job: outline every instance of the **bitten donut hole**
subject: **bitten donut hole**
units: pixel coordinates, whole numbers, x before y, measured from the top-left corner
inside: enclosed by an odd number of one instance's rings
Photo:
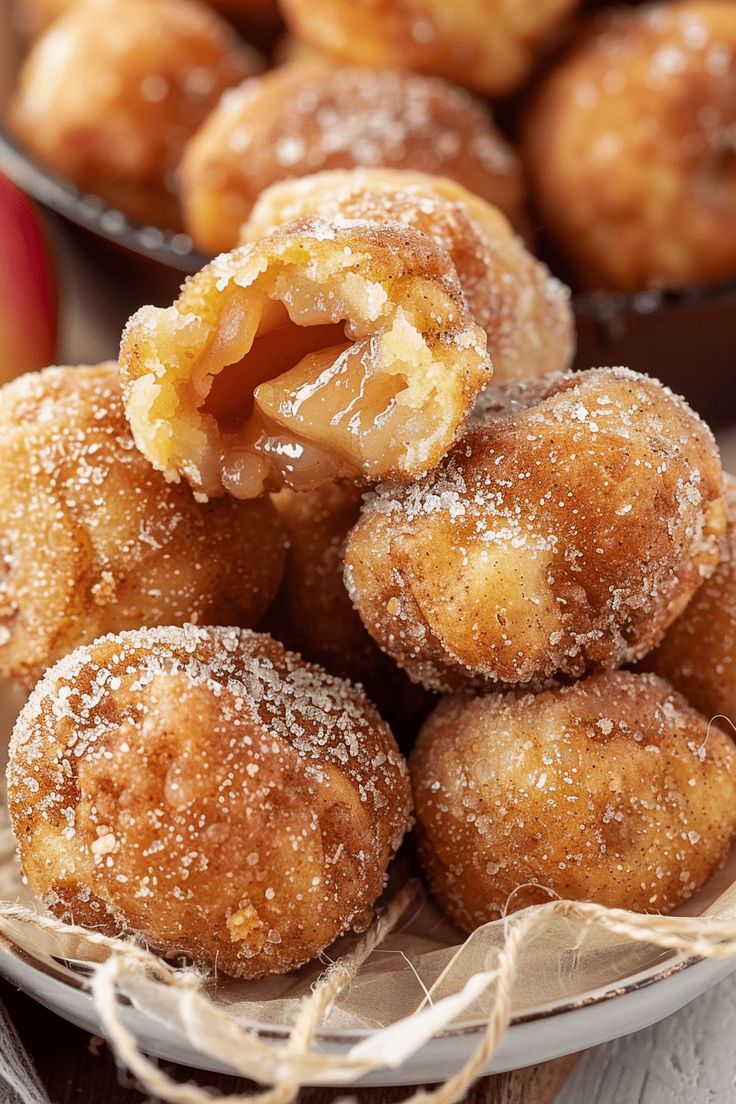
[[[285,485],[307,491],[330,479],[358,476],[367,461],[380,457],[398,462],[408,434],[420,440],[430,427],[430,415],[419,411],[415,400],[403,407],[398,399],[408,389],[411,366],[404,353],[427,347],[401,307],[383,319],[376,298],[386,298],[381,289],[353,273],[348,276],[349,290],[309,285],[290,274],[288,292],[277,279],[271,288],[234,289],[232,300],[220,319],[217,336],[201,362],[211,382],[200,410],[215,421],[223,488],[238,498],[252,498],[266,489]],[[356,311],[356,302],[364,305],[362,313]],[[378,312],[374,332],[371,322]]]
[[[340,478],[362,484],[384,480],[408,481],[432,468],[454,442],[491,370],[485,334],[468,313],[451,256],[424,234],[398,222],[316,217],[297,220],[214,260],[187,283],[171,308],[142,307],[125,327],[119,360],[127,414],[139,449],[171,482],[185,478],[201,499],[227,493],[244,500],[286,487],[305,491]]]

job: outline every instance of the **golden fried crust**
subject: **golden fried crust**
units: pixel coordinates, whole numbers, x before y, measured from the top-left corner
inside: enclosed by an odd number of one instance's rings
[[[258,55],[237,41],[229,27],[209,7],[194,0],[90,0],[73,6],[35,43],[23,67],[8,119],[16,135],[35,156],[86,191],[94,192],[138,221],[178,228],[180,219],[172,178],[186,141],[216,104],[222,92],[262,68]]]
[[[260,193],[275,182],[330,169],[383,166],[396,169],[408,168],[448,176],[488,201],[495,204],[516,224],[522,223],[523,183],[517,157],[492,123],[486,110],[468,95],[438,80],[404,73],[294,64],[279,68],[228,93],[188,145],[180,168],[185,224],[199,248],[209,253],[229,249],[237,243],[239,231]]]
[[[259,241],[217,258],[186,283],[178,300],[167,310],[145,306],[128,322],[120,350],[127,414],[140,450],[170,479],[184,477],[205,496],[228,491],[243,499],[283,486],[309,490],[337,478],[405,480],[432,468],[455,440],[490,369],[484,332],[470,321],[449,255],[419,232],[399,224],[313,219],[287,225]]]
[[[499,388],[477,417],[484,416],[432,474],[408,487],[386,485],[366,500],[361,520],[349,537],[346,550],[346,584],[370,634],[420,683],[439,690],[496,683],[523,684],[558,676],[579,677],[590,670],[613,668],[640,658],[655,645],[717,563],[725,516],[720,462],[711,433],[686,404],[654,380],[622,369],[601,369]]]
[[[715,280],[736,276],[736,181],[732,150],[736,111],[736,8],[719,0],[687,1],[623,9],[604,15],[547,79],[526,118],[525,151],[538,206],[548,231],[568,261],[573,274],[584,287],[629,290]]]
[[[468,931],[505,913],[558,897],[641,911],[668,912],[689,898],[722,862],[736,826],[736,752],[730,740],[661,679],[621,671],[596,675],[567,688],[556,688],[536,696],[512,694],[445,699],[426,722],[410,760],[420,857],[432,890],[444,910]]]
[[[407,171],[380,169],[333,170],[273,185],[262,194],[241,231],[241,241],[255,241],[284,223],[315,215],[330,220],[337,217],[395,221],[413,227],[430,237],[450,254],[466,298],[469,313],[485,330],[494,370],[494,382],[539,376],[569,368],[574,350],[574,325],[568,289],[528,252],[500,211],[449,179]]]
[[[394,66],[438,75],[490,95],[503,95],[517,88],[526,78],[543,44],[580,0],[523,0],[510,3],[499,0],[339,0],[282,0],[283,13],[291,30],[316,47],[348,60],[379,69]]]
[[[386,725],[359,690],[288,653],[270,637],[234,629],[200,629],[190,625],[109,636],[73,653],[48,672],[21,713],[14,732],[8,776],[9,808],[29,886],[56,915],[110,933],[137,932],[162,954],[184,953],[234,976],[255,977],[287,971],[314,957],[352,925],[365,924],[384,883],[386,868],[411,820],[407,768]]]
[[[733,735],[736,731],[736,478],[726,475],[727,530],[721,549],[721,559],[713,575],[697,592],[680,616],[668,630],[657,649],[645,657],[642,666],[666,678],[698,709]]]
[[[188,487],[167,484],[135,448],[123,411],[115,363],[95,367],[53,368],[21,377],[0,389],[0,546],[3,564],[0,579],[0,674],[32,686],[47,667],[75,647],[107,632],[158,624],[180,624],[187,620],[252,625],[260,618],[278,586],[283,566],[285,539],[279,520],[268,500],[246,503],[229,500],[197,505]]]
[[[362,684],[368,696],[389,723],[401,746],[413,742],[419,723],[431,708],[432,696],[411,682],[396,664],[380,650],[366,630],[352,605],[343,581],[343,559],[345,538],[359,516],[362,491],[350,483],[326,485],[313,491],[297,492],[285,489],[272,497],[287,534],[288,548],[283,578],[277,595],[270,607],[262,626],[287,647],[338,676]]]

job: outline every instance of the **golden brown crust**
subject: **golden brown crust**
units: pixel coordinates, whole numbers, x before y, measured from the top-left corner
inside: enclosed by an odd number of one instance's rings
[[[450,916],[467,931],[511,911],[559,897],[640,911],[668,912],[684,901],[720,866],[736,827],[736,751],[730,741],[660,678],[615,671],[534,696],[514,694],[445,699],[425,724],[410,760],[420,856],[433,893]]]
[[[383,887],[386,869],[408,826],[411,806],[407,770],[386,725],[358,690],[291,655],[269,637],[242,630],[184,627],[111,635],[73,653],[48,672],[25,706],[14,729],[8,778],[9,807],[28,884],[55,914],[112,934],[135,931],[163,954],[184,953],[234,976],[255,977],[287,971],[314,957],[352,925],[365,924]]]
[[[326,485],[313,491],[297,492],[286,489],[273,496],[273,501],[287,535],[288,549],[282,582],[261,626],[290,649],[323,666],[332,674],[362,684],[368,696],[388,722],[402,747],[412,744],[420,722],[427,714],[433,700],[430,694],[410,682],[406,675],[376,644],[366,630],[352,605],[343,581],[344,544],[348,533],[359,518],[362,490],[351,483]]]
[[[664,4],[629,7],[604,14],[547,79],[526,117],[525,152],[537,203],[545,225],[580,284],[586,287],[630,290],[736,277],[736,187],[732,137],[736,119],[736,13],[733,4],[716,0],[681,0]]]
[[[468,317],[451,258],[423,235],[401,224],[311,219],[285,226],[258,242],[218,257],[187,282],[174,306],[164,310],[145,306],[129,321],[123,336],[120,359],[127,413],[139,448],[169,479],[183,476],[205,496],[229,491],[244,499],[285,485],[306,490],[338,478],[406,480],[433,467],[457,437],[477,394],[491,374],[484,333]]]
[[[500,211],[449,179],[409,171],[380,169],[334,170],[276,184],[262,194],[241,231],[242,242],[255,241],[285,223],[316,215],[330,220],[337,217],[400,222],[424,233],[449,252],[465,295],[469,313],[485,330],[494,371],[494,384],[569,369],[574,351],[574,325],[568,290],[525,247]]]
[[[731,735],[736,734],[736,478],[726,475],[727,530],[722,544],[720,561],[714,573],[697,592],[680,616],[668,630],[657,649],[645,657],[641,667],[663,676],[699,710],[722,726]]]
[[[89,0],[71,7],[34,45],[25,62],[8,118],[16,135],[35,156],[81,188],[98,195],[136,220],[176,229],[181,223],[172,176],[187,140],[216,104],[222,92],[262,68],[258,55],[237,40],[226,22],[199,0]]]
[[[539,54],[559,24],[577,5],[580,0],[523,0],[510,3],[499,0],[346,0],[282,0],[284,14],[290,29],[315,47],[348,60],[380,69],[392,66],[436,74],[489,95],[499,96],[514,90],[524,81]]]
[[[294,64],[281,67],[226,94],[187,147],[180,170],[186,228],[200,249],[212,253],[232,248],[238,241],[239,230],[262,191],[278,181],[326,170],[362,166],[412,169],[448,176],[501,209],[515,225],[523,224],[523,182],[517,157],[493,125],[485,109],[465,93],[438,80],[405,73]]]
[[[284,533],[270,502],[238,503],[231,499],[205,505],[196,504],[188,487],[167,484],[135,448],[124,414],[115,364],[92,367],[53,368],[21,377],[0,390],[0,546],[4,564],[0,578],[0,674],[31,685],[62,655],[104,633],[159,624],[179,624],[195,618],[206,623],[255,624],[278,588],[284,560]]]
[[[366,499],[361,520],[350,535],[346,550],[346,583],[359,613],[374,638],[416,680],[433,689],[536,682],[552,677],[579,677],[590,670],[613,668],[640,658],[655,645],[717,563],[725,518],[720,460],[711,433],[686,404],[655,380],[621,369],[600,369],[498,388],[486,398],[482,417],[434,472],[410,487],[383,486]]]

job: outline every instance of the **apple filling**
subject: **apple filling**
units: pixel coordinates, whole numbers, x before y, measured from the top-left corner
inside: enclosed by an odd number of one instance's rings
[[[355,270],[371,267],[373,257],[353,253],[346,245],[329,252],[327,265],[305,255],[264,255],[263,242],[216,260],[186,286],[177,304],[165,311],[145,307],[130,321],[121,350],[121,369],[126,388],[126,409],[140,449],[171,478],[186,477],[203,496],[227,492],[244,500],[284,486],[306,491],[338,478],[359,480],[409,479],[433,466],[452,443],[490,369],[481,330],[470,323],[452,281],[403,271],[382,282]]]
[[[380,465],[394,470],[404,467],[411,440],[421,443],[435,436],[439,419],[410,385],[410,377],[416,374],[424,343],[401,310],[389,329],[369,335],[360,324],[330,320],[328,311],[302,307],[295,322],[283,303],[269,299],[263,304],[255,335],[247,351],[212,375],[210,388],[201,410],[217,423],[221,451],[220,476],[223,488],[238,498],[249,498],[284,485],[304,491],[340,477],[358,477]],[[258,309],[247,292],[237,295],[243,322],[238,336],[242,337],[246,317],[253,318]],[[402,404],[401,395],[412,391],[412,402]]]

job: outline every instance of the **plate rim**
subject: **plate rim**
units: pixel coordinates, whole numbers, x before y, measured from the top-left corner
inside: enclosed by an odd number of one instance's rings
[[[508,1028],[541,1022],[548,1019],[603,1004],[650,987],[707,960],[697,956],[688,956],[673,951],[666,954],[665,958],[622,979],[584,990],[577,994],[554,1001],[542,1002],[511,1015]],[[51,979],[57,984],[82,994],[93,1003],[88,981],[82,976],[56,969],[51,964],[41,960],[15,942],[6,933],[0,932],[0,963],[4,955],[15,957],[25,966]],[[360,1042],[381,1028],[335,1028],[318,1028],[314,1037],[316,1043],[342,1046]],[[290,1033],[289,1027],[263,1023],[244,1017],[237,1017],[238,1024],[245,1029],[256,1032],[262,1039],[286,1039]],[[443,1028],[435,1038],[446,1039],[478,1034],[485,1028],[487,1021],[481,1017],[470,1022]],[[60,956],[56,956],[60,963],[65,960]]]

